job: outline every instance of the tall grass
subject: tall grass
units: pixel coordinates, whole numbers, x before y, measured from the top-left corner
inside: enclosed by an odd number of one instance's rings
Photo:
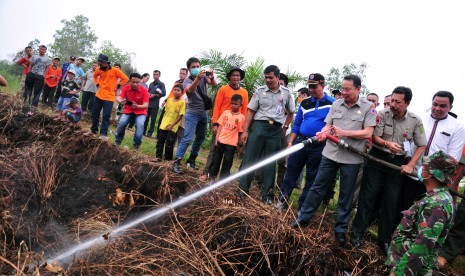
[[[21,75],[16,75],[12,74],[6,70],[0,69],[0,75],[1,75],[7,80],[8,84],[8,86],[6,87],[1,87],[0,90],[1,91],[9,94],[16,95],[16,94],[20,87]]]

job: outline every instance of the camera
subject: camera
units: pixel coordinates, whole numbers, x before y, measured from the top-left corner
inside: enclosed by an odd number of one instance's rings
[[[206,71],[205,74],[207,77],[211,75],[211,72],[210,71]]]
[[[128,100],[126,100],[125,105],[132,106],[133,104],[133,102]]]

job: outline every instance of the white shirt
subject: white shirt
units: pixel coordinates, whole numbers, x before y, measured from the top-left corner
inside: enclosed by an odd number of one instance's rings
[[[457,161],[460,160],[465,141],[465,127],[456,119],[449,115],[445,119],[439,120],[430,147],[428,155],[430,155],[440,150],[444,151],[456,159]],[[427,139],[429,142],[436,119],[432,118],[430,113],[424,119],[423,117],[423,122]]]
[[[465,142],[465,128],[460,121],[449,115],[445,119],[439,120],[429,149],[428,156],[436,152],[441,150],[455,158],[458,162],[462,156],[462,152]],[[429,142],[436,119],[432,118],[430,112],[422,119],[423,123],[426,137],[428,142]],[[419,161],[415,167],[415,169],[417,172],[421,165],[421,157]],[[416,179],[416,177],[410,177]]]

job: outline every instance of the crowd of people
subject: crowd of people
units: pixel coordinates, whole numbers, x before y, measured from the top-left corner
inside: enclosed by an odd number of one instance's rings
[[[295,188],[303,188],[298,203],[298,217],[290,225],[295,228],[308,226],[321,205],[335,192],[336,174],[340,176],[336,218],[334,228],[335,240],[341,245],[345,245],[350,228],[350,242],[354,248],[360,248],[369,226],[377,220],[378,230],[377,242],[382,252],[388,256],[386,264],[392,267],[391,275],[427,275],[438,272],[439,266],[451,261],[465,246],[465,199],[457,206],[447,187],[456,190],[465,170],[465,128],[451,111],[454,101],[453,93],[441,90],[434,94],[429,114],[420,116],[408,110],[413,98],[412,89],[400,85],[384,97],[384,108],[377,109],[381,102],[377,93],[369,93],[365,98],[360,95],[362,83],[357,75],[345,75],[340,89],[325,93],[326,78],[318,72],[309,75],[306,87],[299,89],[295,100],[286,76],[274,65],[267,66],[263,72],[265,85],[256,89],[249,100],[249,93],[240,85],[246,74],[240,67],[231,67],[226,76],[228,83],[218,89],[214,103],[208,93],[207,86],[217,86],[214,69],[202,69],[200,60],[194,57],[187,59],[186,68],[180,68],[179,77],[168,95],[159,70],[153,72],[154,81],[147,85],[150,75],[133,72],[127,77],[116,64],[112,66],[108,56],[101,54],[86,73],[82,69],[85,58],[72,56],[60,69],[58,56],[51,59],[46,56],[47,47],[41,45],[37,56],[27,46],[24,57],[17,62],[25,67],[22,79],[22,94],[25,102],[32,106],[30,116],[34,113],[42,94],[42,104],[53,107],[56,100],[57,120],[66,120],[73,124],[78,123],[83,112],[91,112],[92,127],[85,135],[98,135],[102,139],[108,139],[110,120],[118,105],[122,106],[115,137],[115,144],[121,145],[127,128],[134,128],[133,146],[136,150],[140,147],[143,137],[155,135],[157,139],[155,161],[173,160],[173,172],[183,173],[182,161],[190,145],[190,153],[185,163],[187,168],[198,170],[196,159],[205,140],[208,127],[208,111],[212,110],[212,139],[206,164],[200,176],[201,181],[211,181],[229,176],[237,147],[245,146],[241,167],[245,168],[286,148],[310,139],[317,141],[283,159],[265,166],[261,170],[240,177],[237,195],[244,200],[249,196],[251,183],[254,177],[259,177],[261,184],[259,196],[265,204],[274,204],[276,191],[278,195],[275,207],[281,210],[289,208],[291,194]],[[341,147],[333,141],[334,137],[342,139],[357,151],[368,153],[372,158],[367,158]],[[355,216],[349,228],[351,213],[355,206]],[[82,108],[77,99],[82,91]],[[305,181],[301,184],[304,173]]]

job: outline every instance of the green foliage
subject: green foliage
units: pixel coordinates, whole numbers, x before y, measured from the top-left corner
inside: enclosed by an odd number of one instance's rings
[[[342,80],[344,76],[352,74],[359,76],[362,80],[362,86],[361,90],[360,95],[366,95],[371,91],[364,85],[364,80],[366,76],[364,73],[365,69],[369,66],[365,63],[363,63],[358,66],[353,63],[349,64],[345,64],[342,68],[338,68],[332,67],[329,73],[326,77],[326,90],[331,91],[337,89],[341,89]]]
[[[248,64],[242,54],[223,54],[222,52],[210,49],[210,50],[203,52],[200,57],[201,63],[202,66],[211,68],[215,70],[215,74],[218,85],[210,88],[210,94],[215,95],[219,87],[226,85],[228,82],[226,75],[232,66],[236,66],[245,71],[245,77],[241,84],[248,92],[250,98],[254,91],[260,86],[264,85],[263,71],[264,69],[264,59],[260,57]]]
[[[288,87],[295,91],[299,89],[301,87],[297,87],[300,86],[298,85],[305,86],[307,81],[307,77],[298,73],[295,71],[291,71],[287,70],[284,74],[288,77],[289,83],[288,82]]]
[[[122,68],[121,68],[124,73],[128,75],[133,72],[134,72],[138,71],[132,66],[132,62],[133,56],[136,54],[132,53],[126,52],[121,49],[117,48],[112,42],[107,40],[108,41],[103,41],[102,45],[99,49],[98,53],[102,53],[108,56],[111,63],[112,64],[118,63],[121,64]]]
[[[68,60],[69,56],[73,55],[77,57],[82,56],[88,59],[95,58],[94,45],[97,41],[98,38],[88,24],[89,20],[88,18],[82,15],[78,15],[70,20],[60,20],[64,25],[61,30],[57,30],[53,37],[55,40],[50,46],[50,52],[53,56],[57,56],[61,58],[61,60]]]
[[[7,80],[8,86],[6,87],[0,87],[0,91],[5,92],[5,91],[10,94],[16,94],[20,87],[20,83],[21,77],[20,75],[14,75],[10,73],[7,71],[0,69],[0,75],[1,75]]]
[[[21,57],[26,56],[25,49],[25,47],[20,49],[12,56],[12,61],[14,62],[18,61]],[[26,46],[31,46],[33,50],[33,53],[38,53],[38,46],[41,45],[40,40],[36,38],[35,39],[29,42]],[[17,66],[20,68],[23,68],[19,66]]]
[[[244,71],[246,72],[245,77],[243,81],[244,88],[248,91],[249,97],[250,98],[258,87],[265,85],[263,72],[265,67],[265,62],[264,58],[260,57],[258,57],[252,62],[247,64],[247,65]]]

